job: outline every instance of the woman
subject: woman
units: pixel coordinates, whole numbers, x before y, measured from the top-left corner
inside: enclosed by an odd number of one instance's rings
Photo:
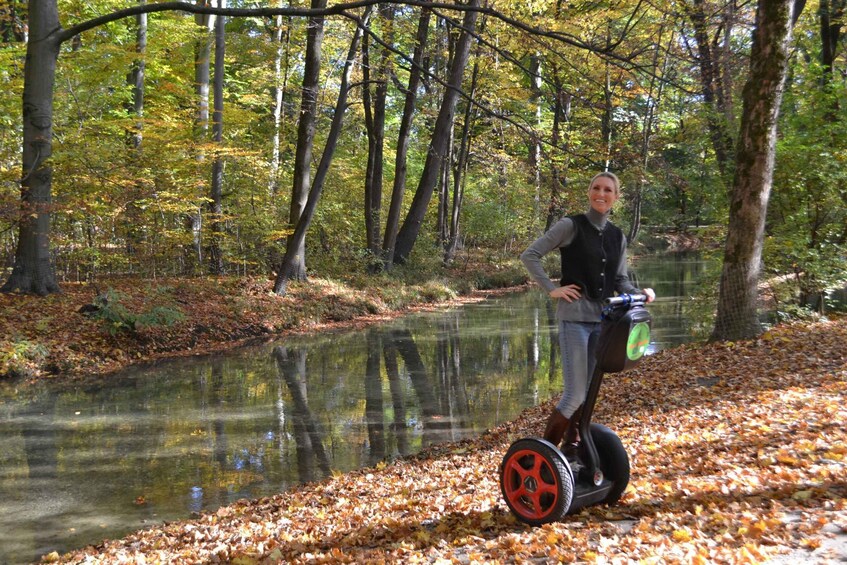
[[[612,172],[602,172],[592,178],[588,190],[589,208],[586,213],[562,218],[522,253],[521,259],[532,278],[548,292],[550,297],[558,299],[556,318],[558,322],[564,386],[564,393],[549,417],[544,434],[545,439],[558,446],[571,420],[576,420],[586,397],[589,381],[595,367],[595,353],[600,331],[600,323],[603,300],[617,293],[643,293],[650,303],[655,297],[653,290],[647,287],[641,291],[632,285],[627,274],[626,240],[621,230],[608,221],[609,212],[620,194],[620,181]],[[542,266],[541,259],[556,248],[561,252],[562,277],[558,285],[548,277]],[[567,438],[566,444],[573,442],[576,436]],[[573,425],[571,436],[577,432]]]

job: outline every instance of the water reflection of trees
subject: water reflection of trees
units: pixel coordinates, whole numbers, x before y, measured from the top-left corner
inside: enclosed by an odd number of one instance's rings
[[[278,373],[283,379],[289,390],[292,402],[292,411],[291,418],[294,438],[297,446],[297,463],[300,481],[311,481],[316,479],[314,465],[315,461],[324,477],[331,474],[330,462],[321,439],[321,435],[315,418],[308,405],[307,399],[308,395],[306,373],[306,350],[302,349],[292,351],[285,347],[274,347],[273,356],[278,369]]]
[[[423,355],[411,331],[403,328],[373,328],[365,332],[365,347],[360,359],[364,398],[364,425],[367,435],[363,454],[365,464],[371,465],[391,457],[407,455],[418,448],[456,438],[470,426],[470,404],[465,380],[462,373],[458,317],[441,319],[433,347]],[[307,347],[274,347],[273,354],[279,378],[288,390],[291,407],[284,419],[289,424],[296,447],[298,474],[300,481],[311,481],[330,473],[331,461],[337,450],[327,451],[334,430],[342,429],[349,415],[337,412],[348,398],[309,401],[309,382],[325,391],[328,383],[308,373],[326,367],[327,360],[317,353],[314,359],[307,359]],[[337,451],[356,451],[353,434],[340,434],[348,442]],[[356,359],[338,359],[339,364],[348,367],[357,363]],[[415,404],[408,405],[407,385],[414,392]],[[320,427],[318,418],[326,419],[328,426]],[[339,344],[338,353],[341,357],[345,348]]]

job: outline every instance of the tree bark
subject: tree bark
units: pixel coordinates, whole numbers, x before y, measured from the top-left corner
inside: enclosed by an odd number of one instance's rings
[[[711,340],[731,340],[755,337],[760,331],[757,308],[758,288],[766,213],[772,183],[777,132],[777,121],[787,72],[794,17],[794,0],[762,0],[758,3],[751,55],[750,74],[744,89],[742,122],[736,155],[736,168],[731,194],[729,225],[722,269],[717,315]]]
[[[395,248],[403,197],[405,193],[408,149],[417,96],[421,75],[420,69],[427,42],[431,10],[423,8],[420,15],[416,36],[416,41],[400,125],[395,158],[395,172],[389,209],[385,228],[383,246],[383,261],[386,269],[393,265]]]
[[[324,32],[324,17],[309,18],[303,83],[301,91],[301,102],[298,126],[298,132],[293,175],[293,185],[289,217],[289,225],[293,230],[297,226],[307,202],[311,184],[311,164],[316,122],[317,99],[319,88],[321,49]],[[286,244],[286,254],[283,263],[287,272],[279,271],[277,279],[278,284],[280,279],[301,281],[306,279],[305,246],[305,238],[288,237]],[[325,8],[327,0],[312,0],[311,7],[315,9]],[[296,241],[297,249],[291,249],[291,244]],[[287,259],[292,254],[293,263]]]
[[[224,266],[221,245],[221,239],[223,234],[222,223],[222,191],[224,162],[221,154],[223,131],[223,97],[224,91],[226,20],[225,16],[218,16],[215,23],[214,105],[212,122],[213,134],[213,141],[216,145],[216,151],[212,165],[212,175],[210,188],[209,219],[210,228],[208,252],[209,266],[209,272],[214,275],[223,274]],[[226,0],[218,0],[220,7],[226,7]]]
[[[357,27],[350,45],[339,89],[339,93],[332,122],[323,153],[315,175],[314,181],[300,215],[293,234],[288,239],[285,256],[284,256],[275,281],[274,292],[279,295],[285,295],[289,281],[296,280],[300,269],[301,259],[298,255],[305,246],[305,236],[313,218],[335,150],[342,127],[343,119],[346,107],[350,76],[362,30]]]
[[[473,69],[468,101],[465,110],[462,134],[459,145],[459,151],[453,171],[453,196],[449,219],[444,256],[444,263],[448,264],[452,262],[455,256],[459,240],[459,225],[463,200],[464,186],[469,159],[471,138],[470,134],[472,122],[474,118],[474,100],[479,72],[479,53]]]
[[[707,26],[710,20],[706,13],[705,0],[694,0],[693,8],[688,7],[688,16],[694,28],[703,100],[706,106],[708,128],[717,163],[722,175],[726,176],[730,172],[732,149],[734,142],[727,117],[732,115],[730,94],[723,91],[728,82],[721,76],[729,71],[724,68],[722,72],[719,58],[712,48],[712,44]],[[722,27],[730,26],[732,22],[722,21]],[[729,12],[724,11],[724,21]]]
[[[56,2],[29,0],[29,39],[27,46],[23,99],[23,165],[21,187],[21,212],[15,261],[11,275],[0,291],[34,293],[42,296],[60,291],[50,253],[50,222],[52,167],[49,162],[52,152],[53,105],[52,100],[56,68],[61,40],[57,34],[61,30]]]
[[[821,40],[821,63],[823,71],[822,82],[822,88],[827,92],[831,86],[835,70],[835,62],[837,54],[837,49],[840,41],[842,29],[845,24],[845,13],[847,13],[847,0],[820,0],[819,7],[820,34]],[[830,123],[838,121],[840,113],[840,106],[838,97],[833,96],[830,107],[825,116]]]
[[[213,15],[195,14],[195,22],[202,30],[201,35],[196,41],[194,48],[195,94],[197,98],[197,106],[194,124],[194,142],[201,147],[207,140],[209,125],[209,94],[211,78],[211,63],[212,43],[213,39],[209,32],[214,29],[217,16]],[[193,212],[188,215],[187,228],[191,229],[194,261],[188,261],[189,265],[202,264],[203,259],[202,236],[202,226],[203,220],[202,205],[196,204]],[[206,157],[203,150],[198,150],[195,158],[199,164],[204,163]],[[202,183],[198,183],[197,194],[202,194],[203,187]],[[198,5],[206,5],[210,2],[205,0],[196,0]]]
[[[422,175],[408,213],[397,237],[394,259],[395,263],[402,263],[407,260],[415,244],[437,181],[442,163],[446,157],[445,151],[448,143],[464,71],[467,64],[477,15],[476,11],[467,11],[463,20],[463,30],[458,41],[451,68],[449,79],[427,154]],[[479,6],[479,0],[470,0],[469,6]]]
[[[366,245],[374,257],[379,257],[381,250],[381,239],[380,234],[384,161],[384,149],[387,91],[390,57],[382,48],[374,58],[367,37],[363,39],[363,75],[364,79],[363,100],[366,128],[368,139],[368,158],[365,179],[365,211]],[[385,42],[389,44],[393,42],[391,29],[393,24],[394,8],[389,5],[381,5],[379,11],[385,30]]]
[[[284,100],[289,74],[289,60],[291,31],[290,26],[286,26],[283,32],[284,20],[283,16],[277,16],[275,20],[275,27],[273,31],[273,39],[277,47],[274,62],[273,114],[273,133],[271,142],[272,148],[269,177],[269,193],[271,197],[275,197],[279,189],[280,149],[279,147],[283,123],[283,110]]]
[[[136,52],[137,58],[132,63],[127,79],[133,97],[127,104],[127,113],[137,121],[127,131],[127,142],[130,149],[130,161],[136,164],[141,163],[142,153],[144,100],[144,90],[147,42],[147,14],[140,14],[135,17]],[[126,246],[127,254],[133,256],[143,241],[143,235],[141,223],[141,209],[137,203],[143,196],[144,181],[136,179],[129,195],[125,210],[126,236]],[[141,3],[146,3],[146,0],[137,0]]]

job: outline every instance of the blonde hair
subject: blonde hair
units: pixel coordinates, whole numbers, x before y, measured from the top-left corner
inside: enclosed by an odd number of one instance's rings
[[[614,185],[615,189],[615,195],[618,196],[620,195],[621,187],[620,181],[618,177],[613,173],[608,171],[604,171],[595,175],[591,180],[589,184],[589,191],[594,183],[596,179],[603,177],[611,179]]]

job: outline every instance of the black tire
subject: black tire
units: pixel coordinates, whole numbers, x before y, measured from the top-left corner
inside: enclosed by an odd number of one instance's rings
[[[513,443],[505,455],[500,468],[500,483],[502,495],[513,514],[521,521],[534,526],[561,520],[566,514],[572,502],[574,484],[571,469],[563,455],[548,441],[536,438],[523,438]]]
[[[628,455],[618,436],[610,428],[593,422],[590,427],[591,434],[599,459],[599,465],[606,479],[614,484],[604,502],[611,505],[617,503],[628,485],[630,478],[630,464]]]

